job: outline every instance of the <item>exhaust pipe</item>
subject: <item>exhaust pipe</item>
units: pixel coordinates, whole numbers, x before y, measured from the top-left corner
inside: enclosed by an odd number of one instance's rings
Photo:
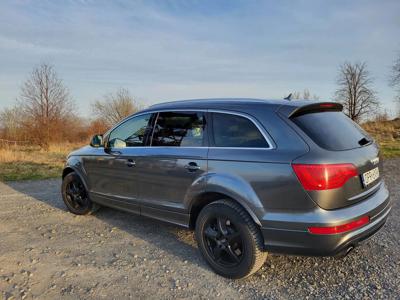
[[[354,246],[352,245],[350,246],[346,249],[346,253],[345,256],[347,256],[354,248]]]
[[[355,247],[354,245],[350,245],[350,246],[340,252],[336,255],[335,254],[335,258],[340,259],[341,259],[347,256]]]

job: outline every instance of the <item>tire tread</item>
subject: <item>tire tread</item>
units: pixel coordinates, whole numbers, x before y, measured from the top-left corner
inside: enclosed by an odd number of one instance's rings
[[[229,199],[222,199],[213,202],[207,205],[208,207],[216,205],[223,205],[228,207],[234,210],[243,220],[247,226],[251,235],[253,243],[253,262],[247,273],[238,278],[244,278],[249,276],[253,274],[259,270],[263,265],[267,257],[267,253],[264,249],[264,241],[261,233],[259,228],[245,209],[239,204]]]

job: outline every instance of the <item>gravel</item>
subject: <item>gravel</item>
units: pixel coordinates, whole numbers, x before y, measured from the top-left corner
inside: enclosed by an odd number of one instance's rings
[[[60,195],[60,179],[50,180],[0,183],[0,299],[62,298],[67,299],[176,298],[267,299],[338,299],[362,299],[367,298],[400,299],[400,225],[398,221],[400,213],[400,158],[384,162],[384,175],[391,194],[393,209],[386,225],[381,231],[358,247],[344,259],[270,255],[262,269],[250,278],[238,281],[228,280],[214,274],[204,262],[199,253],[192,232],[184,229],[142,217],[105,208],[90,216],[75,216],[66,211]]]

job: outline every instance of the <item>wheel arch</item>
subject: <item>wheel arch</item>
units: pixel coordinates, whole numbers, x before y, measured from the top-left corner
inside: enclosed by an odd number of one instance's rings
[[[89,191],[85,176],[83,176],[78,168],[74,167],[69,164],[65,166],[62,173],[62,179],[63,179],[69,174],[73,172],[78,176],[79,176],[82,181],[84,186],[87,191]]]
[[[252,219],[257,225],[257,226],[261,227],[261,223],[259,219],[256,215],[247,204],[240,200],[236,199],[227,193],[215,192],[208,191],[198,195],[192,202],[190,209],[190,214],[189,227],[193,229],[195,226],[197,218],[201,210],[207,205],[218,200],[228,199],[236,203],[242,207],[249,214]]]
[[[69,174],[73,172],[76,172],[72,167],[68,166],[64,168],[62,174],[62,179],[63,179]]]

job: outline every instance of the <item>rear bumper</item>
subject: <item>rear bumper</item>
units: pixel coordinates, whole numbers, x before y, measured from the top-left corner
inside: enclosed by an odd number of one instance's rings
[[[355,245],[359,242],[368,238],[378,231],[385,223],[391,209],[389,194],[385,185],[382,181],[380,188],[372,195],[367,199],[359,203],[344,208],[333,210],[326,210],[318,208],[310,212],[293,213],[277,212],[266,213],[262,221],[262,233],[264,237],[264,243],[267,251],[281,253],[301,255],[324,256],[332,256],[340,253],[349,247]],[[364,216],[370,216],[370,222],[366,225],[355,230],[344,233],[328,235],[316,235],[308,232],[308,228],[312,226],[334,226],[344,224],[358,219]]]

